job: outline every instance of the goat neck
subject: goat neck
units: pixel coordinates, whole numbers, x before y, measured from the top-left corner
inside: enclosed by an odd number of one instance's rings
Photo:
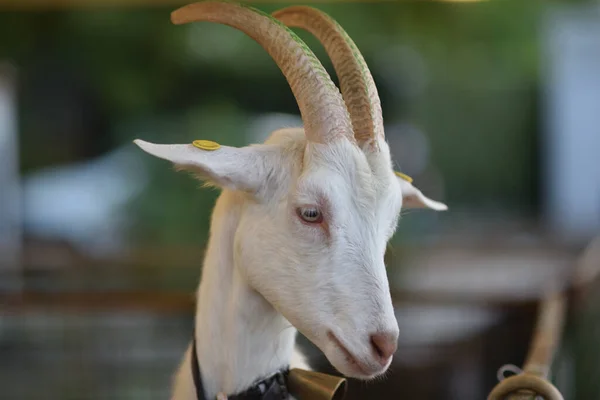
[[[198,289],[195,322],[198,360],[207,397],[214,399],[218,392],[235,393],[250,387],[257,380],[271,375],[290,364],[297,330],[257,292],[248,286],[234,264],[234,236],[244,202],[243,195],[225,190],[217,201],[211,223],[211,234],[204,263],[201,282]],[[188,400],[196,399],[190,367],[190,347],[177,374],[172,400]]]

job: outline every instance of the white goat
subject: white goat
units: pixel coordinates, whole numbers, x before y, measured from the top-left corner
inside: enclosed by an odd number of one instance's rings
[[[279,20],[244,5],[210,1],[188,5],[173,12],[172,20],[176,25],[200,20],[227,24],[248,34],[270,54],[284,74],[298,103],[305,128],[285,129],[274,132],[264,144],[237,148],[218,145],[216,149],[190,144],[159,145],[137,140],[136,144],[150,154],[172,162],[178,169],[190,171],[222,189],[212,216],[209,241],[198,293],[195,325],[196,353],[206,398],[214,398],[219,393],[234,395],[294,364],[307,368],[300,354],[294,352],[296,328],[322,350],[333,366],[346,376],[369,379],[384,373],[390,364],[397,345],[398,328],[391,299],[384,261],[385,246],[395,230],[401,207],[424,207],[445,211],[446,205],[427,198],[406,179],[394,174],[388,145],[385,141],[379,98],[369,70],[353,42],[331,18],[310,7],[290,7],[273,14]],[[343,97],[313,53],[284,24],[309,30],[323,43],[331,58],[339,78]],[[192,375],[190,346],[178,371],[172,400],[191,400],[197,398]]]

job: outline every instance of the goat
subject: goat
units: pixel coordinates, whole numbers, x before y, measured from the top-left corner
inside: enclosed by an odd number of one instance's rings
[[[135,143],[149,154],[169,161],[179,170],[185,170],[221,190],[211,217],[210,235],[197,296],[195,323],[196,355],[207,398],[240,393],[260,380],[293,365],[308,369],[302,354],[293,350],[298,330],[320,349],[335,368],[346,376],[367,380],[383,374],[389,366],[396,349],[399,330],[392,303],[384,260],[385,246],[395,231],[402,206],[446,210],[446,205],[428,198],[405,177],[394,172],[389,148],[385,140],[380,102],[371,74],[353,42],[335,21],[319,11],[308,7],[292,7],[273,14],[280,20],[247,6],[226,2],[206,1],[187,5],[173,12],[171,17],[174,24],[208,21],[229,25],[249,35],[269,53],[285,76],[297,101],[304,127],[275,130],[264,143],[237,148],[201,141],[195,144],[155,144],[136,139]],[[340,81],[341,93],[314,54],[285,24],[310,30],[325,45]],[[196,399],[191,367],[192,348],[190,344],[176,375],[172,400]]]

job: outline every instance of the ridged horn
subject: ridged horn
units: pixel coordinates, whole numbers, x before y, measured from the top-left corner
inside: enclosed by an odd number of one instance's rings
[[[267,14],[246,5],[219,1],[204,1],[184,6],[172,12],[171,19],[174,24],[183,24],[192,22],[207,21],[228,25],[245,33],[263,47],[274,60],[286,78],[297,101],[304,124],[307,139],[314,142],[325,143],[340,137],[346,137],[353,141],[351,122],[341,94],[320,62],[313,53],[299,37],[279,21]]]
[[[374,80],[362,55],[353,41],[345,31],[335,20],[325,13],[317,9],[306,6],[292,6],[273,12],[273,16],[289,27],[303,29],[311,33],[321,42],[330,58],[338,77],[342,94],[349,112],[354,131],[354,135],[359,145],[374,143],[375,138],[384,139],[383,119],[380,100]]]

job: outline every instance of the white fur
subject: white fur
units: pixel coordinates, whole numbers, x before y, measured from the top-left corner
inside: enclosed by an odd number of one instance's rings
[[[219,393],[235,393],[288,365],[308,368],[302,355],[294,351],[296,328],[322,350],[330,362],[342,373],[348,376],[367,379],[380,375],[388,368],[391,358],[382,365],[371,346],[371,335],[380,331],[397,340],[398,327],[393,308],[383,259],[387,242],[394,233],[405,191],[413,206],[434,208],[446,206],[428,199],[410,184],[394,175],[387,143],[379,143],[382,152],[371,154],[345,139],[326,145],[307,142],[302,129],[285,129],[276,132],[263,144],[238,149],[224,146],[215,151],[204,151],[189,145],[157,145],[137,140],[136,144],[149,153],[172,162],[179,168],[192,171],[223,189],[213,212],[208,246],[198,293],[196,319],[197,353],[207,394],[212,399]],[[188,348],[175,380],[172,400],[195,400]],[[299,206],[323,206],[324,224],[312,225],[301,222],[296,211]],[[354,358],[350,359],[328,333],[333,333]]]

